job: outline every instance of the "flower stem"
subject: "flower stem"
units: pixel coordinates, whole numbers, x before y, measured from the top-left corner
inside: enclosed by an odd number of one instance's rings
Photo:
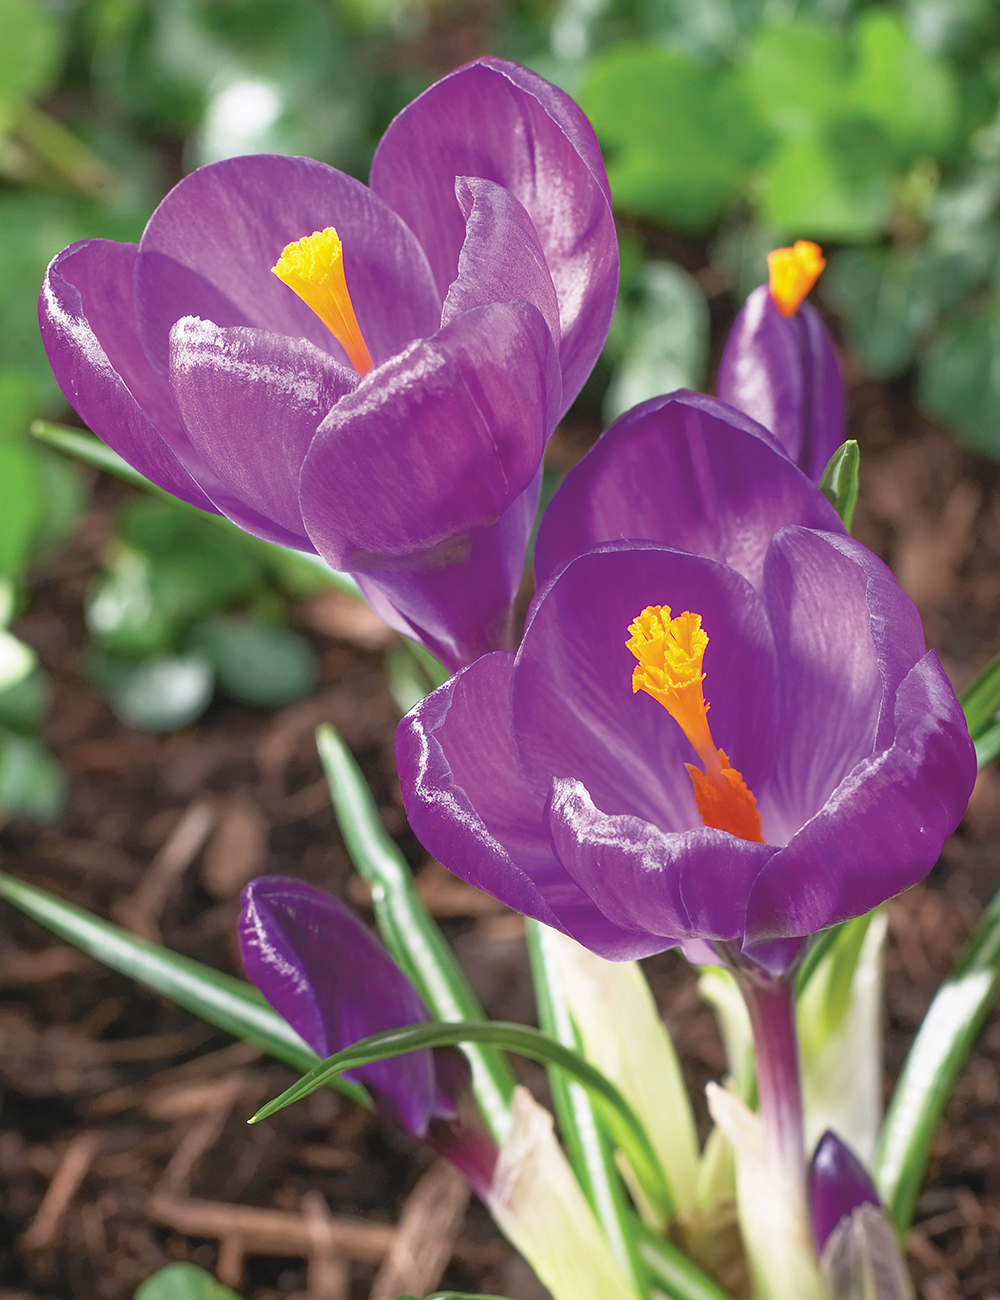
[[[794,977],[774,976],[744,968],[734,972],[748,1009],[754,1038],[757,1069],[759,1104],[767,1148],[771,1160],[791,1193],[805,1205],[806,1182],[802,1098],[795,1016]]]

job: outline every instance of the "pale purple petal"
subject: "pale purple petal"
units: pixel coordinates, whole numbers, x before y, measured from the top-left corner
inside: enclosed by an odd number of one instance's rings
[[[821,1254],[830,1236],[842,1219],[862,1204],[881,1205],[880,1201],[871,1179],[864,1167],[847,1145],[833,1131],[827,1130],[818,1143],[810,1163],[809,1176],[809,1190],[813,1230],[817,1253]]]
[[[393,119],[376,152],[371,171],[371,187],[409,224],[427,253],[442,299],[456,276],[466,227],[454,190],[456,176],[479,177],[506,187],[525,207],[536,229],[559,299],[564,410],[577,394],[599,355],[613,311],[617,289],[618,255],[608,187],[599,147],[586,117],[566,94],[525,68],[490,57],[460,68],[431,87]]]
[[[529,788],[519,773],[511,732],[509,689],[514,656],[497,652],[479,659],[421,702],[399,725],[396,740],[396,758],[411,827],[431,853],[458,875],[514,908],[570,935],[610,960],[633,959],[661,949],[662,942],[621,928],[608,920],[565,872],[553,855],[545,814],[545,801]]]
[[[286,543],[311,551],[302,521],[298,487],[301,464],[320,423],[337,400],[357,385],[358,375],[309,342],[244,327],[221,328],[209,322],[186,316],[172,328],[170,388],[191,442],[214,472],[251,508],[267,516],[293,540]]]
[[[70,246],[56,257],[48,269],[39,300],[40,326],[49,361],[66,399],[95,434],[154,483],[191,504],[216,514],[216,508],[194,478],[202,475],[192,448],[187,448],[190,473],[174,449],[187,442],[165,384],[153,373],[139,344],[132,309],[132,282],[137,246],[94,239]]]
[[[365,1037],[384,1030],[428,1021],[431,1017],[417,991],[381,945],[344,905],[327,892],[296,879],[262,876],[245,888],[239,928],[243,960],[249,977],[267,1000],[323,1059]],[[424,1049],[370,1065],[348,1075],[370,1085],[397,1120],[412,1134],[422,1137],[435,1110],[436,1081],[433,1054]]]
[[[602,543],[629,538],[651,540],[728,564],[759,588],[769,539],[777,529],[790,523],[837,532],[843,527],[831,504],[784,455],[777,455],[774,439],[757,424],[717,400],[681,391],[643,403],[616,421],[578,465],[570,471],[545,512],[535,550],[536,578],[541,584],[574,555]]]
[[[838,363],[830,336],[818,312],[806,301],[791,318],[782,314],[773,302],[767,286],[760,286],[751,294],[732,327],[720,367],[717,395],[773,432],[789,456],[815,483],[819,480],[829,460],[844,438],[844,391]]]
[[[581,781],[556,778],[549,810],[549,825],[556,854],[568,873],[613,923],[627,930],[641,930],[659,938],[661,948],[689,939],[732,940],[743,936],[747,901],[756,877],[778,849],[701,826],[681,833],[666,833],[638,816],[607,814],[598,809]]]
[[[155,370],[167,374],[169,331],[176,320],[192,314],[222,326],[250,326],[308,340],[347,365],[343,350],[317,316],[271,271],[286,244],[333,225],[343,241],[345,273],[355,312],[373,360],[378,363],[416,338],[433,333],[438,326],[442,296],[437,293],[423,252],[403,221],[361,183],[318,161],[263,153],[230,159],[199,168],[174,187],[154,212],[142,238],[136,276],[136,315],[141,339]]]
[[[441,316],[441,326],[449,325],[458,315],[473,308],[517,299],[530,302],[540,311],[557,346],[560,338],[559,310],[551,275],[545,261],[535,228],[522,204],[504,187],[479,178],[459,177],[456,182],[456,196],[466,220],[466,237],[460,254],[457,277],[448,290]]]
[[[807,935],[865,912],[923,878],[936,861],[942,845],[963,817],[976,775],[975,755],[961,708],[934,652],[928,652],[911,670],[896,693],[893,715],[895,735],[889,748],[859,763],[834,791],[822,809],[770,861],[755,882],[748,909],[747,941],[752,944],[783,936]]]
[[[656,700],[631,688],[635,659],[626,647],[629,624],[649,605],[670,605],[675,615],[688,611],[701,614],[709,640],[704,663],[713,737],[753,791],[765,783],[773,756],[775,703],[775,655],[762,603],[743,578],[713,561],[650,545],[622,544],[588,553],[571,562],[535,602],[518,656],[512,696],[514,734],[521,767],[540,798],[548,793],[553,777],[578,777],[602,813],[635,815],[666,831],[682,831],[701,825],[685,763],[695,761],[694,752],[678,725]]]

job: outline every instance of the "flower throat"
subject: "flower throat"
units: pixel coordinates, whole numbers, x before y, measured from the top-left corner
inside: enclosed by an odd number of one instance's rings
[[[335,228],[329,227],[286,245],[272,272],[297,294],[319,317],[342,346],[355,370],[364,376],[371,368],[373,363],[356,317],[346,282],[343,264],[343,245]]]
[[[670,606],[649,606],[629,626],[630,640],[625,644],[639,662],[633,670],[632,692],[644,691],[658,701],[678,723],[702,763],[704,771],[691,764],[685,764],[693,785],[696,803],[704,825],[727,832],[745,840],[764,843],[754,794],[748,789],[740,772],[731,767],[726,753],[714,745],[707,719],[708,704],[704,698],[702,662],[708,643],[700,615],[686,611],[673,619]]]

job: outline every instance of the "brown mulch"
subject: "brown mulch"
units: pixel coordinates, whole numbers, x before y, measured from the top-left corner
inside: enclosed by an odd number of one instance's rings
[[[539,1300],[545,1292],[455,1180],[418,1145],[327,1092],[250,1129],[244,1120],[291,1081],[292,1074],[56,942],[5,906],[0,914],[0,1300],[125,1300],[143,1278],[170,1260],[192,1259],[255,1300],[294,1295],[315,1300],[387,1300],[399,1290],[448,1287]],[[365,890],[352,872],[329,810],[312,737],[316,724],[329,720],[344,734],[371,784],[386,826],[401,843],[490,1015],[528,1021],[533,1015],[521,920],[429,865],[406,825],[390,756],[396,716],[382,670],[377,631],[330,600],[296,612],[321,657],[321,683],[313,698],[274,714],[218,699],[198,723],[171,737],[140,736],[117,723],[81,676],[82,598],[124,489],[101,480],[86,522],[70,546],[34,574],[32,603],[17,631],[36,648],[55,682],[55,707],[46,734],[72,781],[69,809],[53,827],[13,821],[0,829],[2,867],[222,970],[240,972],[233,931],[241,885],[261,871],[293,873],[334,890],[364,908]],[[863,445],[863,496],[854,533],[888,560],[922,609],[928,638],[960,687],[1000,643],[1000,470],[967,454],[913,411],[903,386],[879,386],[852,379],[852,429]],[[960,1081],[939,1132],[910,1247],[915,1277],[924,1300],[1000,1300],[1000,1017],[993,1017]],[[1000,774],[982,775],[968,817],[927,882],[891,904],[886,1070],[894,1078],[922,1015],[985,902],[1000,884]],[[717,1032],[683,961],[668,952],[647,966],[696,1096],[725,1069]],[[579,429],[558,436],[552,455],[565,465],[581,452],[592,432]],[[544,1097],[544,1074],[526,1065],[522,1077]]]

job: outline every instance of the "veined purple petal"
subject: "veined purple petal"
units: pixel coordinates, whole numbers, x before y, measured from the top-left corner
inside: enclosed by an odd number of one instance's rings
[[[746,905],[754,881],[777,848],[700,826],[680,833],[666,833],[642,818],[629,815],[608,815],[598,809],[581,781],[555,779],[548,820],[555,852],[568,873],[613,923],[625,929],[643,930],[660,938],[660,948],[688,939],[733,940],[744,933]]]
[[[817,1252],[821,1254],[830,1236],[842,1219],[862,1204],[882,1205],[871,1179],[859,1160],[845,1143],[828,1129],[818,1144],[811,1160],[809,1174],[809,1188],[813,1229]]]
[[[249,977],[269,1002],[322,1058],[376,1032],[430,1020],[429,1013],[413,985],[359,920],[335,897],[302,881],[279,877],[260,877],[245,889],[239,927],[243,959]],[[423,1137],[435,1112],[436,1080],[432,1052],[423,1049],[365,1067],[349,1075],[371,1086],[386,1110],[413,1135]]]
[[[217,514],[216,508],[171,447],[186,440],[165,384],[153,373],[137,339],[132,308],[132,278],[138,247],[105,240],[88,240],[61,251],[48,268],[39,299],[40,327],[50,363],[67,401],[98,436],[154,483],[193,505]],[[189,461],[195,461],[193,449],[189,449]]]
[[[587,553],[566,565],[556,579],[536,598],[518,655],[512,690],[513,729],[521,768],[539,797],[547,796],[553,777],[578,777],[602,813],[636,815],[664,831],[685,831],[701,825],[685,765],[696,758],[679,726],[656,700],[631,689],[635,659],[626,647],[629,623],[648,605],[669,605],[676,615],[689,610],[701,615],[709,642],[703,665],[713,738],[754,791],[765,784],[772,760],[776,688],[774,650],[762,603],[742,576],[712,561],[651,544],[621,543]]]
[[[298,549],[313,550],[302,521],[298,492],[300,468],[319,424],[337,400],[357,386],[358,375],[310,342],[245,327],[222,328],[194,317],[184,317],[171,329],[170,384],[176,406],[192,443],[213,471],[244,501],[285,529]]]
[[[427,566],[446,563],[466,548],[468,531],[496,522],[510,503],[533,481],[539,465],[559,384],[550,336],[541,316],[530,304],[508,303],[476,309],[372,371],[328,415],[308,452],[301,477],[302,515],[319,552],[336,568],[364,572],[412,562],[415,554],[426,556]]]
[[[345,275],[358,322],[376,364],[417,338],[432,334],[438,327],[441,303],[422,249],[400,218],[360,182],[320,162],[302,158],[260,154],[229,159],[200,168],[175,186],[156,209],[142,237],[135,283],[136,315],[140,336],[153,367],[162,375],[167,374],[169,332],[176,320],[193,314],[221,326],[249,326],[308,340],[346,365],[346,355],[323,323],[271,270],[286,244],[333,225],[343,241]]]
[[[371,188],[403,217],[426,251],[442,299],[456,276],[466,227],[454,190],[456,176],[479,177],[507,188],[527,211],[537,231],[559,300],[564,410],[576,396],[599,355],[613,311],[617,289],[618,258],[609,191],[599,147],[587,119],[566,94],[527,69],[490,57],[460,68],[431,87],[393,119],[376,152],[371,171]]]
[[[720,367],[718,397],[752,417],[774,433],[790,458],[816,483],[844,436],[844,400],[843,385],[833,345],[820,315],[808,302],[803,302],[794,316],[784,316],[773,302],[767,286],[760,286],[751,294],[732,327]]]
[[[564,871],[553,854],[545,817],[545,800],[534,793],[520,775],[511,734],[509,687],[514,655],[497,652],[479,659],[421,702],[398,726],[396,741],[396,758],[411,826],[427,849],[458,875],[519,911],[558,929],[611,960],[633,959],[663,948],[662,940],[624,929],[608,919]]]
[[[888,748],[857,764],[818,811],[767,864],[754,883],[747,914],[747,941],[750,945],[783,936],[804,936],[869,910],[923,878],[963,816],[976,776],[975,756],[962,711],[933,650],[918,660],[895,694],[892,742]]]
[[[535,550],[535,574],[540,585],[573,556],[603,543],[633,538],[653,541],[726,563],[759,588],[768,544],[776,529],[792,523],[842,533],[842,524],[827,499],[778,450],[775,440],[760,426],[718,400],[682,391],[645,402],[617,420],[560,485],[543,518]]]
[[[466,220],[466,236],[459,259],[458,275],[447,291],[440,324],[447,325],[463,312],[493,303],[523,300],[531,303],[540,311],[557,346],[560,338],[559,310],[551,275],[545,261],[535,228],[522,204],[504,187],[479,178],[459,177],[456,182],[456,196]]]

